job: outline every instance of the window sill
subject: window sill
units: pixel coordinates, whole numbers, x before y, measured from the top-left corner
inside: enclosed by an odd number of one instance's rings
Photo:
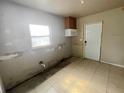
[[[39,49],[48,48],[52,45],[44,45],[46,46],[42,46],[32,47],[32,50]]]

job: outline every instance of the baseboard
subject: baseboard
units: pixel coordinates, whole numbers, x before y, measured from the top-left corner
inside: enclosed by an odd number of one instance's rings
[[[100,61],[100,62],[108,64],[119,67],[124,68],[124,66],[122,65],[111,63],[101,60]]]

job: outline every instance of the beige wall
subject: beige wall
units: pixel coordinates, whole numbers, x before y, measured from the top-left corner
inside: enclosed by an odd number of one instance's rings
[[[80,19],[77,19],[77,26],[78,36],[74,37],[72,37],[72,56],[83,58],[83,40],[82,42],[83,38],[83,30],[82,32],[83,29],[79,26],[81,26],[80,23]]]
[[[78,21],[79,19],[78,25],[79,23],[79,33],[82,33],[77,37],[72,39],[74,49],[72,49],[74,54],[81,57],[83,54],[82,50],[79,48],[83,47],[83,44],[81,43],[79,43],[81,38],[83,38],[83,27],[85,23],[91,23],[96,22],[103,21],[103,30],[102,45],[101,60],[106,62],[108,63],[124,66],[124,10],[123,12],[121,8],[118,8],[114,9],[100,13],[97,13],[97,14],[84,17],[79,18]]]

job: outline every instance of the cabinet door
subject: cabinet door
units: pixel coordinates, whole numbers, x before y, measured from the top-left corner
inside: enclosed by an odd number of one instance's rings
[[[76,29],[76,18],[70,17],[66,17],[65,20],[65,29]]]

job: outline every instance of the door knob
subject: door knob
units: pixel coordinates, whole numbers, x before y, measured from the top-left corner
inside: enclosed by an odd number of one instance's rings
[[[85,41],[85,45],[87,42],[88,41]]]
[[[87,45],[87,41],[85,39],[85,47]]]

